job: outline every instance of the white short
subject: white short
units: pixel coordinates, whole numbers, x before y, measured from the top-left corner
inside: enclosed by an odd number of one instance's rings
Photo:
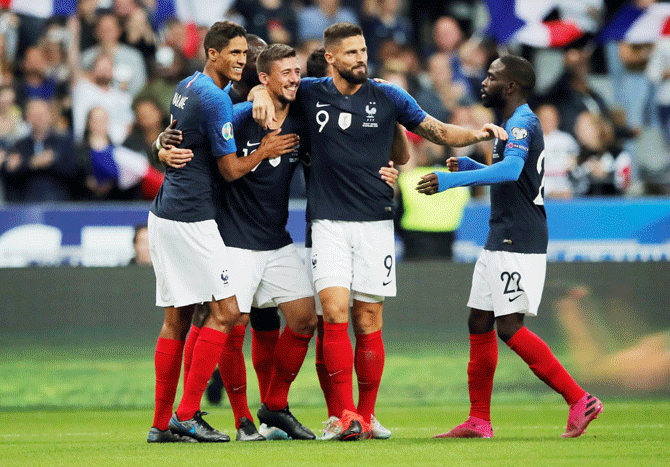
[[[310,257],[313,280],[319,292],[319,284],[339,285],[349,287],[351,291],[382,297],[396,295],[395,248],[393,220],[362,222],[322,220],[314,220],[312,227],[312,252]]]
[[[493,311],[496,317],[517,313],[536,316],[542,296],[546,271],[546,254],[528,254],[499,251],[482,250],[475,266],[470,295],[467,307],[487,311]]]
[[[275,250],[261,251],[228,247],[228,253],[231,263],[235,265],[236,273],[234,284],[239,308],[242,313],[249,313],[252,306],[258,308],[274,307],[286,302],[313,296],[313,291],[307,276],[304,263],[300,258],[294,245],[292,244]]]
[[[231,263],[227,255],[226,249],[214,220],[195,222],[182,222],[164,219],[156,216],[150,212],[148,219],[148,229],[150,254],[156,278],[156,305],[160,307],[172,306],[177,307],[223,299],[235,295],[230,267]]]
[[[315,307],[317,316],[323,316],[323,309],[321,304],[319,295],[314,286],[313,275],[313,271],[311,261],[312,248],[306,248],[306,253],[305,257],[307,261],[305,265],[309,282],[312,289],[315,300]]]

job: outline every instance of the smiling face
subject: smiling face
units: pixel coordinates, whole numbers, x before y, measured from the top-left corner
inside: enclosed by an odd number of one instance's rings
[[[486,107],[491,108],[503,108],[505,103],[504,93],[505,89],[509,84],[509,81],[505,75],[505,66],[499,58],[490,65],[486,79],[482,82],[481,93],[482,104]]]
[[[300,72],[301,70],[296,57],[287,57],[282,59],[272,62],[269,74],[263,73],[260,74],[261,81],[267,88],[268,92],[280,102],[284,104],[292,102],[296,99],[297,90],[300,83]]]
[[[365,40],[362,35],[357,35],[342,39],[338,44],[333,45],[332,50],[327,50],[325,55],[327,61],[340,76],[350,83],[355,84],[361,84],[367,80],[367,64],[368,58]]]
[[[231,38],[226,47],[220,51],[210,48],[208,51],[210,62],[214,65],[216,72],[230,80],[237,81],[241,79],[247,56],[247,43],[246,38],[242,36]]]

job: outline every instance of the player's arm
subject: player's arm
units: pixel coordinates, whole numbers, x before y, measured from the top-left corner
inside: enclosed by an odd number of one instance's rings
[[[168,148],[163,147],[157,152],[157,156],[160,161],[170,167],[177,169],[184,167],[193,157],[192,149],[182,148],[171,146]]]
[[[393,142],[392,144],[390,160],[396,165],[403,165],[409,161],[410,155],[410,144],[403,126],[396,122]]]
[[[447,161],[447,167],[450,172],[467,171],[485,168],[487,165],[478,162],[468,157],[450,157]]]
[[[414,133],[436,144],[458,147],[466,146],[480,142],[494,139],[507,140],[508,136],[506,131],[502,128],[494,124],[488,123],[478,130],[467,129],[456,125],[448,124],[442,122],[427,114],[423,121],[416,127],[410,130]]]
[[[400,172],[394,167],[394,163],[391,159],[388,166],[384,166],[380,168],[379,172],[382,178],[389,186],[393,187],[398,178]]]
[[[522,157],[514,156],[507,156],[501,161],[490,166],[485,166],[484,168],[461,172],[448,172],[442,171],[429,173],[421,177],[416,187],[417,191],[429,195],[444,191],[450,188],[461,186],[481,185],[510,182],[517,181],[523,169],[525,162]]]
[[[222,156],[218,160],[218,167],[220,172],[226,181],[231,182],[247,174],[263,160],[269,158],[279,157],[292,151],[299,142],[299,137],[295,134],[280,135],[281,128],[268,133],[262,140],[258,149],[245,157],[237,157],[237,153],[233,153]]]

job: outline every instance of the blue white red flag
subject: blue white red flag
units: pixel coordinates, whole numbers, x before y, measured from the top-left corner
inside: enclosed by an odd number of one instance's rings
[[[640,8],[630,3],[623,6],[614,16],[603,29],[598,37],[601,43],[624,41],[631,44],[636,44],[653,43],[662,36],[670,34],[670,4],[666,3],[655,3],[646,8]]]
[[[19,14],[29,15],[42,18],[47,18],[55,16],[68,16],[74,14],[77,9],[77,0],[0,0],[0,6]]]

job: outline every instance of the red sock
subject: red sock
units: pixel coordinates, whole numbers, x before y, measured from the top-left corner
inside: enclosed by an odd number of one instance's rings
[[[495,370],[497,365],[498,355],[497,335],[495,330],[482,334],[470,334],[470,358],[467,371],[468,377],[468,385],[470,402],[471,406],[469,416],[476,417],[490,422],[490,413],[491,397]]]
[[[330,380],[323,357],[323,339],[317,335],[316,340],[316,369],[321,389],[322,389],[327,406],[328,413],[328,417],[333,416],[339,417],[341,413],[337,413],[333,399],[333,392],[331,388]]]
[[[288,404],[288,393],[291,385],[299,371],[302,365],[309,346],[312,335],[301,335],[294,332],[286,325],[275,347],[275,363],[269,388],[263,401],[270,410],[283,410]]]
[[[367,423],[370,423],[370,418],[374,411],[376,401],[383,370],[385,358],[384,344],[382,338],[382,331],[381,330],[368,334],[356,334],[355,362],[355,367],[358,380],[359,395],[358,408],[358,414],[362,416]]]
[[[185,383],[184,395],[177,409],[177,415],[180,420],[186,420],[192,418],[199,409],[202,396],[217,364],[224,345],[227,338],[227,334],[208,327],[203,327],[195,344],[188,378]]]
[[[324,323],[324,338],[323,347],[324,361],[330,380],[333,399],[337,416],[341,417],[343,410],[349,410],[356,413],[356,407],[353,400],[353,389],[352,385],[354,361],[353,350],[348,333],[348,323]]]
[[[263,400],[267,392],[272,374],[274,353],[275,347],[280,333],[279,329],[268,331],[257,331],[252,328],[252,361],[258,380],[261,400]]]
[[[524,326],[508,340],[507,345],[514,351],[528,364],[535,375],[553,389],[562,395],[568,404],[571,405],[582,397],[586,393],[574,380],[556,358],[546,343],[539,337],[530,331]]]
[[[153,426],[161,430],[167,430],[170,419],[172,415],[173,405],[177,388],[181,366],[182,353],[184,345],[184,341],[160,338],[159,336],[155,351],[155,374],[156,378],[155,395],[155,410]]]
[[[193,352],[193,349],[200,333],[200,328],[193,325],[191,327],[184,346],[184,374],[183,381],[184,387],[187,380],[190,369]]]
[[[246,370],[244,356],[242,350],[245,336],[246,326],[242,325],[238,325],[233,327],[229,334],[218,362],[219,370],[229,401],[235,417],[236,429],[239,429],[240,420],[243,416],[252,421],[253,419],[248,407],[247,396],[246,391],[247,387]]]

